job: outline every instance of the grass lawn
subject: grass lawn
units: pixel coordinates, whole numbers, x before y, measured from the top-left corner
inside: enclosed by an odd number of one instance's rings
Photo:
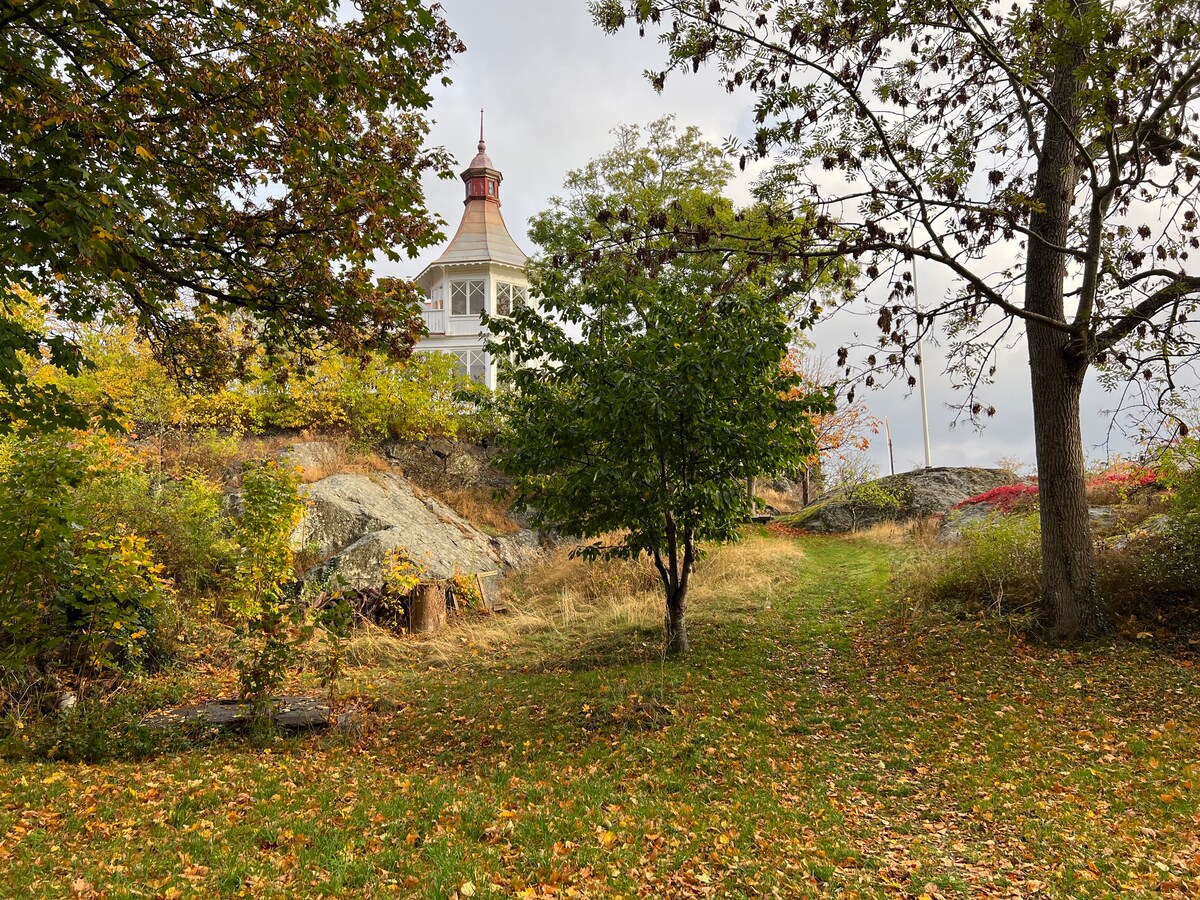
[[[353,732],[260,742],[232,737],[94,766],[50,761],[6,763],[0,790],[0,897],[767,897],[1186,896],[1200,894],[1200,693],[1194,666],[1143,641],[1068,651],[1030,645],[998,623],[954,618],[944,610],[908,615],[889,580],[903,551],[879,542],[759,534],[706,560],[697,576],[690,659],[663,664],[656,656],[660,618],[652,595],[606,607],[601,594],[564,588],[534,615],[522,613],[444,638],[433,665],[415,652],[392,665],[354,668],[345,687],[356,703],[375,707]]]

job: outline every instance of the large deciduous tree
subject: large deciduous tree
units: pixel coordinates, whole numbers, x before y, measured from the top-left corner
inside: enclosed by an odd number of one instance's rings
[[[664,587],[666,650],[671,656],[687,652],[686,607],[690,576],[704,540],[734,540],[750,508],[744,481],[759,474],[794,471],[812,449],[812,416],[829,408],[826,392],[796,393],[798,377],[780,366],[798,323],[810,317],[806,292],[820,280],[823,266],[776,267],[739,253],[701,253],[708,233],[751,232],[756,241],[787,224],[761,208],[740,213],[721,194],[732,168],[691,127],[680,133],[665,119],[646,129],[621,128],[616,149],[568,176],[567,195],[534,220],[530,233],[546,253],[532,274],[541,309],[517,308],[510,317],[489,319],[492,355],[507,363],[505,374],[513,389],[498,398],[508,423],[499,464],[515,477],[518,497],[538,522],[594,541],[583,550],[589,555],[651,556]],[[684,234],[690,235],[690,249],[677,245]]]
[[[1200,183],[1195,137],[1200,83],[1200,2],[1037,0],[1023,4],[958,0],[847,0],[818,4],[802,0],[605,0],[592,4],[598,23],[612,31],[629,22],[660,30],[667,66],[650,76],[660,88],[669,71],[715,64],[724,88],[754,93],[757,129],[743,150],[749,158],[784,151],[771,185],[786,189],[813,212],[796,254],[848,253],[859,259],[868,278],[881,281],[888,295],[879,308],[879,364],[904,369],[914,361],[919,334],[944,324],[972,397],[967,407],[975,416],[990,408],[973,394],[988,377],[999,341],[1021,327],[1027,337],[1041,501],[1044,612],[1051,637],[1078,638],[1105,627],[1094,585],[1080,422],[1080,392],[1090,367],[1154,391],[1169,392],[1197,350],[1191,319],[1200,293],[1196,193]],[[946,295],[924,310],[916,309],[909,260],[940,263],[955,282]]]
[[[438,237],[419,186],[422,173],[447,167],[444,153],[425,149],[430,83],[460,46],[436,10],[418,0],[361,0],[352,7],[329,0],[282,0],[276,2],[189,0],[15,0],[0,10],[0,212],[6,233],[0,245],[0,287],[17,284],[48,301],[59,323],[87,321],[114,309],[134,316],[167,357],[189,363],[213,337],[215,315],[248,310],[266,347],[325,342],[352,350],[379,349],[403,355],[421,329],[411,284],[374,279],[370,267],[378,254],[414,253]],[[49,351],[59,362],[70,358],[67,344],[41,342],[36,329],[5,315],[0,346]],[[0,354],[0,385],[10,397],[29,393],[10,354]]]

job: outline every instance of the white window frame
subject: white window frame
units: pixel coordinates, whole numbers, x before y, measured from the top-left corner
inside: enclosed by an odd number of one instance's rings
[[[450,317],[459,319],[478,318],[481,312],[486,308],[487,294],[487,283],[485,279],[466,279],[450,282]],[[455,311],[456,291],[461,291],[465,311],[461,313]],[[478,288],[479,293],[478,297],[479,305],[477,310],[472,311],[472,288]]]
[[[479,350],[451,350],[452,355],[456,357],[457,361],[455,368],[456,373],[471,378],[480,383],[486,384],[489,363],[487,355]],[[478,375],[471,370],[478,369]]]
[[[518,284],[499,282],[496,287],[496,316],[510,316],[513,309],[525,306],[528,301],[528,291],[526,287]]]

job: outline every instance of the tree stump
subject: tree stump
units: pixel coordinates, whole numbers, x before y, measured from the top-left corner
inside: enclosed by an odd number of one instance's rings
[[[446,619],[446,589],[444,584],[440,582],[418,584],[413,590],[409,620],[411,633],[435,633],[444,626]]]

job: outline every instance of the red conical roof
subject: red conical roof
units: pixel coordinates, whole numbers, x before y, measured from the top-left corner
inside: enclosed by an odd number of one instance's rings
[[[516,244],[509,232],[501,214],[498,187],[503,178],[486,152],[486,144],[483,138],[483,121],[481,112],[481,129],[477,155],[461,175],[468,187],[464,213],[456,233],[443,253],[429,268],[439,265],[496,262],[523,268],[529,259]],[[492,182],[492,194],[483,189],[472,193],[472,182],[483,178],[483,183]]]

